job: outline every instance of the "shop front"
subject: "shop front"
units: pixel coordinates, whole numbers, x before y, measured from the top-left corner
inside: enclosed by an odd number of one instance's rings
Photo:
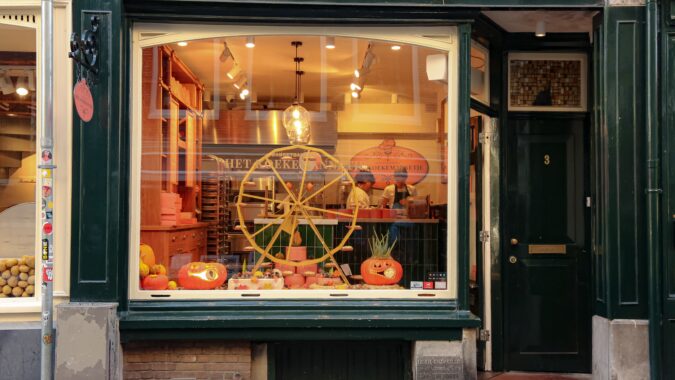
[[[86,77],[95,102],[91,122],[75,121],[74,134],[71,303],[60,307],[58,331],[66,342],[95,325],[106,333],[89,342],[108,346],[102,375],[129,378],[303,378],[378,379],[475,378],[477,369],[589,373],[603,355],[590,355],[605,327],[611,334],[619,318],[646,321],[646,262],[605,233],[616,228],[641,234],[634,223],[642,217],[626,197],[643,179],[637,170],[644,161],[633,153],[643,141],[642,122],[622,124],[639,118],[637,95],[610,73],[644,75],[641,61],[605,60],[627,33],[643,33],[634,23],[614,24],[614,20],[643,17],[643,6],[617,8],[591,2],[534,10],[503,8],[499,5],[290,3],[85,2],[74,10],[75,29],[90,29],[96,19],[97,72]],[[67,344],[57,350],[57,373],[72,379],[84,373],[64,360],[75,348]],[[619,179],[605,163],[615,154],[637,174]],[[615,128],[618,134],[637,132],[634,145],[607,139],[603,128]],[[622,218],[614,218],[605,196],[624,202]],[[601,124],[614,104],[622,104],[616,124]],[[620,273],[625,291],[614,294],[610,279]],[[648,344],[646,328],[634,331],[636,341]],[[632,278],[618,262],[636,261]],[[644,44],[636,37],[632,52]]]

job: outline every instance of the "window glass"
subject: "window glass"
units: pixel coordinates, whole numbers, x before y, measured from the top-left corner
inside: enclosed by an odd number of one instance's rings
[[[131,256],[132,268],[138,268],[139,274],[130,276],[139,297],[239,297],[243,295],[294,297],[367,294],[430,295],[448,291],[450,261],[448,257],[448,193],[457,180],[448,178],[448,50],[376,39],[307,35],[258,35],[178,41],[138,49],[140,74],[137,125],[139,190],[136,231],[140,245]]]
[[[35,30],[16,26],[0,25],[0,298],[35,297],[35,284],[36,198],[36,167],[40,156],[36,151],[36,42]]]

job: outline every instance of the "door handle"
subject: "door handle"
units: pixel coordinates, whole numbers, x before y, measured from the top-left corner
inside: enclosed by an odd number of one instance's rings
[[[518,245],[519,243],[518,239],[514,238],[511,238],[510,242],[512,246]]]
[[[516,256],[510,256],[508,260],[509,260],[509,263],[514,264],[518,261]]]

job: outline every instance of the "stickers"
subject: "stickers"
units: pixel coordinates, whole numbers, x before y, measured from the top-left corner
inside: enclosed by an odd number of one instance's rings
[[[427,281],[423,282],[423,289],[434,289],[434,282],[430,281]]]
[[[411,281],[410,284],[410,289],[423,289],[423,282],[421,281]]]
[[[47,162],[51,161],[53,156],[52,157],[52,152],[49,150],[43,150],[41,156],[42,157],[42,161]]]
[[[50,186],[42,186],[42,197],[47,198],[51,197],[52,195],[52,187]]]
[[[92,119],[94,110],[93,99],[91,92],[84,79],[77,82],[78,83],[74,86],[73,93],[74,101],[77,112],[83,122],[88,122]]]
[[[44,234],[50,235],[52,233],[53,229],[52,223],[48,222],[46,223],[44,223],[42,229]]]
[[[43,282],[47,283],[49,282],[53,282],[53,266],[52,262],[48,261],[44,264],[42,271],[43,275]]]
[[[42,260],[45,261],[49,259],[50,249],[50,244],[48,239],[42,239]]]
[[[51,178],[52,176],[52,170],[50,169],[42,169],[41,173],[42,178]]]
[[[435,281],[434,284],[435,289],[443,290],[447,289],[447,282],[443,281]]]

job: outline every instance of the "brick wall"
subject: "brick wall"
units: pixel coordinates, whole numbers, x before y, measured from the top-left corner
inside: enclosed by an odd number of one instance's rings
[[[233,379],[250,380],[251,368],[251,346],[249,342],[215,341],[149,341],[147,342],[132,342],[123,344],[124,379],[172,379],[177,378],[186,379],[209,379],[228,380]]]

